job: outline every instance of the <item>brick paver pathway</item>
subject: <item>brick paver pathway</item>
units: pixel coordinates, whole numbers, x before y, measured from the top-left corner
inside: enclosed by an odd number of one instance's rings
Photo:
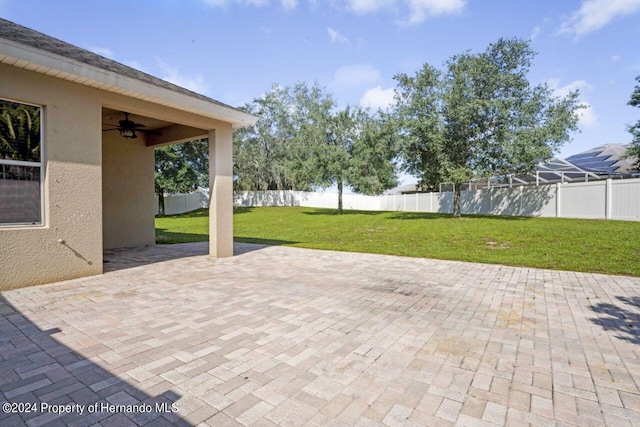
[[[95,425],[327,426],[383,426],[606,425],[615,426],[640,425],[640,279],[635,278],[409,258],[236,244],[237,257],[217,260],[206,257],[206,244],[164,246],[107,253],[106,275],[0,293],[0,401],[10,403],[9,413],[0,412],[0,425]]]

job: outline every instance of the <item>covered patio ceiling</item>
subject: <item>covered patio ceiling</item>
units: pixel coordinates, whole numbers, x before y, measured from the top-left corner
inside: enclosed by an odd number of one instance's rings
[[[145,145],[149,147],[183,142],[208,137],[208,131],[201,129],[139,114],[127,110],[128,115],[128,119],[134,123],[144,125],[135,131],[140,136],[145,136]],[[125,119],[125,110],[120,110],[113,108],[103,107],[102,112],[102,128],[103,132],[107,130],[119,127],[119,122]],[[144,131],[153,131],[153,133],[148,133]]]

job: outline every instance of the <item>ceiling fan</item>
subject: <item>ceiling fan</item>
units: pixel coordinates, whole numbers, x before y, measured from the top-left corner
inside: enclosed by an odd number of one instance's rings
[[[104,129],[103,132],[109,131],[118,130],[121,136],[128,139],[134,139],[138,137],[135,131],[143,132],[148,134],[157,135],[161,135],[161,133],[157,131],[140,129],[146,125],[136,123],[128,118],[130,113],[123,111],[125,118],[119,121],[119,125],[117,127],[109,129]]]

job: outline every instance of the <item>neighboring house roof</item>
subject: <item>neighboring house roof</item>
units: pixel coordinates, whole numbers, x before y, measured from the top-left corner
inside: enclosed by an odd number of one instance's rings
[[[633,163],[633,159],[629,158],[623,158],[627,151],[627,147],[620,144],[607,144],[567,157],[565,160],[584,170],[599,173],[629,173]]]
[[[584,178],[586,173],[587,177],[596,178],[603,176],[617,175],[615,176],[630,174],[633,162],[633,158],[624,158],[627,151],[627,147],[620,144],[606,144],[574,155],[570,156],[565,159],[554,159],[538,166],[539,177],[546,180],[555,180],[559,178],[561,173],[565,177],[571,179],[577,179]]]
[[[7,20],[0,18],[0,62],[47,74],[64,79],[137,98],[233,123],[236,127],[254,124],[257,118],[238,109],[203,95],[197,93],[86,50]]]
[[[542,182],[548,181],[553,182],[558,181],[562,178],[570,180],[584,180],[586,176],[589,180],[606,178],[611,175],[618,176],[627,176],[632,174],[633,165],[636,160],[635,156],[625,157],[628,147],[624,145],[610,143],[570,156],[565,159],[553,159],[537,166],[538,176]],[[416,192],[417,184],[407,184],[389,190],[384,194],[406,194]],[[535,175],[527,177],[512,177],[518,185],[535,182]]]
[[[383,193],[383,195],[392,195],[405,194],[417,192],[419,191],[417,185],[418,184],[404,184],[406,185],[401,185],[392,189],[388,190]]]

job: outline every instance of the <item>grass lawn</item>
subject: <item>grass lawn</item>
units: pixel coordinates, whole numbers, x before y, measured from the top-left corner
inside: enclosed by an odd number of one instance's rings
[[[339,216],[335,210],[291,207],[267,207],[263,208],[235,208],[234,213],[234,237],[236,241],[284,245],[288,246],[478,262],[553,269],[640,276],[640,222],[546,218],[479,216],[464,216],[460,219],[452,219],[451,215],[426,213],[348,211]],[[156,219],[157,243],[182,243],[208,240],[208,213],[205,209]]]

